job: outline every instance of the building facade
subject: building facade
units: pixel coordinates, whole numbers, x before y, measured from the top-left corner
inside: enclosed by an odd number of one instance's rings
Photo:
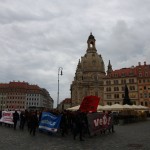
[[[150,108],[150,65],[147,65],[145,61],[143,65],[139,62],[139,65],[135,68],[137,68],[137,77],[138,91],[139,103],[142,105],[146,106]]]
[[[6,110],[4,109],[11,110],[17,109],[19,110],[23,110],[28,109],[31,107],[39,108],[43,108],[52,109],[53,107],[53,100],[46,89],[43,89],[36,85],[30,85],[29,83],[25,82],[16,82],[14,81],[7,84],[8,83],[0,83],[0,102],[1,110]]]
[[[58,106],[58,110],[66,110],[66,109],[71,107],[72,106],[71,103],[71,98],[65,98]]]
[[[103,60],[101,55],[97,53],[96,45],[96,41],[94,37],[91,32],[91,34],[87,41],[87,47],[86,54],[82,57],[81,58],[78,63],[75,75],[74,80],[72,83],[70,88],[71,92],[72,106],[79,105],[82,101],[82,100],[85,96],[94,95],[100,97],[101,97],[101,103],[103,100],[103,79],[105,76],[105,68]]]
[[[124,68],[117,70],[111,70],[110,72],[109,68],[110,62],[109,63],[107,73],[107,74],[104,79],[104,105],[110,105],[118,103],[119,104],[123,104],[123,100],[125,95],[125,85],[127,85],[129,92],[129,96],[132,101],[133,104],[139,104],[138,91],[137,79],[137,75],[136,68],[134,67],[128,68]]]
[[[129,96],[133,104],[137,105],[141,105],[145,106],[150,107],[150,65],[147,65],[145,61],[143,65],[139,62],[139,63],[136,67],[133,66],[129,68],[124,68],[116,70],[112,70],[110,62],[109,61],[108,67],[107,74],[104,79],[104,104],[112,105],[113,104],[117,103],[122,104],[124,96],[124,92],[125,84],[127,85],[129,92]]]
[[[75,76],[70,87],[71,95],[71,100],[72,106],[79,105],[80,105],[82,101],[85,96],[92,95],[97,96],[101,98],[100,103],[100,104],[105,105],[111,105],[116,103],[123,104],[123,100],[125,95],[125,85],[127,85],[129,92],[129,99],[130,97],[132,103],[138,105],[142,105],[150,107],[150,65],[147,65],[145,61],[143,65],[142,66],[140,62],[137,66],[133,66],[128,68],[122,68],[117,70],[113,70],[110,62],[109,60],[108,67],[106,73],[105,72],[105,68],[103,60],[101,55],[97,53],[96,46],[95,42],[97,42],[92,34],[88,37],[87,43],[87,47],[86,54],[79,60],[75,74]]]

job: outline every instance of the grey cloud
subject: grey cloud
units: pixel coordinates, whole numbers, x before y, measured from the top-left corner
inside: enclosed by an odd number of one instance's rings
[[[14,1],[6,0],[0,2],[0,55],[1,61],[0,66],[1,70],[0,75],[0,82],[8,82],[14,80],[26,81],[32,84],[36,84],[49,90],[52,97],[56,103],[57,97],[57,79],[58,67],[63,67],[64,74],[60,79],[60,101],[67,97],[70,97],[70,85],[73,79],[78,61],[86,52],[87,46],[87,40],[91,31],[96,39],[96,46],[98,53],[102,55],[106,68],[107,66],[109,58],[110,59],[114,69],[125,67],[129,67],[137,64],[140,59],[141,62],[149,60],[148,56],[150,55],[149,48],[150,48],[149,41],[150,22],[149,15],[149,4],[148,0],[140,1],[142,0],[135,0],[131,1],[129,0],[123,1],[117,0],[113,1],[95,0],[88,0],[84,1],[78,0],[65,0],[61,1],[51,0],[40,0],[36,1],[32,0],[12,0]]]

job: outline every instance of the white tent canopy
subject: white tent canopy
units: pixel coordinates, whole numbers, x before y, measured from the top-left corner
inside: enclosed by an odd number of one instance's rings
[[[66,109],[72,111],[77,111],[80,107],[80,105],[79,105]]]
[[[140,105],[129,105],[125,104],[125,105],[118,104],[114,104],[112,105],[107,105],[101,106],[103,105],[98,105],[97,110],[97,111],[101,111],[105,110],[108,111],[112,111],[127,110],[147,110],[150,108]],[[77,111],[80,107],[80,105],[79,105],[66,109],[72,111]]]
[[[124,104],[126,105],[123,105],[124,110],[128,110],[135,109],[131,106],[133,105]]]
[[[119,104],[114,104],[110,106],[111,108],[111,110],[123,110],[124,109],[123,105]]]

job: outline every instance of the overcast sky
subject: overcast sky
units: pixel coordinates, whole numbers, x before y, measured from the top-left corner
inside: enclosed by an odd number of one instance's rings
[[[78,61],[86,52],[88,35],[89,37],[91,31],[96,38],[96,46],[98,53],[102,55],[105,65],[105,70],[107,70],[108,61],[110,60],[114,70],[129,67],[138,65],[138,62],[144,63],[145,60],[149,65],[150,61],[150,0],[0,0],[0,83],[8,83],[11,81],[25,81],[31,84],[37,84],[42,88],[46,88],[55,102],[55,106],[56,106],[58,87],[58,68],[63,66],[63,76],[60,76],[60,102],[64,99],[70,97],[70,85],[73,81]]]

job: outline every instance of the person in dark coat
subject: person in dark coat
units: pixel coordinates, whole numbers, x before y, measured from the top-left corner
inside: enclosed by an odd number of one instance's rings
[[[111,126],[109,128],[109,133],[110,133],[113,132],[111,133],[115,132],[114,129],[114,114],[110,111],[109,110],[109,114],[111,117]]]
[[[39,124],[40,124],[42,116],[42,110],[39,114]]]
[[[22,111],[20,115],[20,129],[23,130],[24,129],[25,121],[26,121],[25,112]]]
[[[35,135],[36,129],[38,126],[38,118],[36,113],[34,112],[33,112],[30,119],[30,133],[31,135],[33,131],[33,135]]]
[[[73,127],[74,125],[73,130],[73,135],[75,141],[77,135],[79,134],[79,137],[80,141],[84,141],[83,138],[83,134],[84,122],[83,113],[79,111],[78,111],[76,115],[74,116],[73,123],[74,121],[73,125],[74,123]]]
[[[68,134],[68,121],[66,112],[64,112],[66,111],[62,112],[61,122],[60,123],[61,135],[64,136]]]
[[[0,120],[2,117],[2,111],[0,111]],[[0,125],[2,125],[2,122],[0,122]]]
[[[17,122],[19,119],[19,114],[16,110],[13,114],[13,118],[14,126],[14,130],[16,130]]]

